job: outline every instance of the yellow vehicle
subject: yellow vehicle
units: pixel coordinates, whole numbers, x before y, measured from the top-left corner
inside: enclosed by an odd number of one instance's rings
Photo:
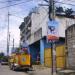
[[[16,53],[12,53],[12,54],[9,59],[9,65],[10,69],[15,70],[20,69],[24,69],[29,70],[27,69],[32,68],[31,59],[31,57],[27,49],[21,52]]]

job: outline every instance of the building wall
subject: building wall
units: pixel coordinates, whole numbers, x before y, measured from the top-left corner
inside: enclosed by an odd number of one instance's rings
[[[40,63],[43,64],[44,64],[44,47],[45,49],[44,44],[44,39],[41,39],[40,42]]]
[[[67,56],[68,60],[67,59],[68,64],[67,62],[69,68],[75,69],[75,60],[74,62],[75,58],[75,24],[71,26],[66,30],[66,43],[68,54],[68,58]]]
[[[20,30],[20,44],[24,42],[25,38],[25,24],[26,23],[22,22],[19,28]]]
[[[38,11],[39,9],[38,13],[32,13],[32,22],[31,31],[31,35],[30,39],[32,40],[29,40],[30,44],[38,40],[39,40],[44,36],[47,35],[47,23],[48,17],[47,19],[48,15],[45,9],[39,8]],[[35,40],[34,34],[35,32],[39,33],[37,32],[41,27],[42,31],[42,35],[40,31],[41,38],[39,36],[37,39],[37,40]],[[39,35],[35,36],[37,37]],[[41,11],[41,9],[42,9],[42,10]]]
[[[20,41],[21,45],[25,44],[25,43],[29,44],[28,39],[30,38],[31,32],[31,13],[26,17],[24,18],[24,22],[22,22],[19,28],[20,30]]]
[[[30,45],[29,46],[30,52],[32,59],[32,63],[37,63],[37,57],[40,53],[40,48],[39,44],[40,46],[40,41],[36,42],[34,44]],[[39,61],[40,61],[40,60],[39,59]]]
[[[45,9],[39,8],[38,11],[38,13],[33,13],[32,16],[32,24],[31,33],[32,33],[36,32],[39,28],[43,28],[42,32],[43,31],[46,31],[46,27],[47,23],[46,25],[48,18],[47,20],[48,15]],[[46,33],[47,32],[43,32],[42,36],[44,36]]]
[[[56,19],[59,23],[58,30],[59,37],[65,37],[65,32],[66,28],[75,23],[75,19],[68,18],[62,17],[56,17]]]
[[[34,43],[36,41],[40,40],[43,37],[47,35],[47,23],[48,23],[48,9],[46,7],[40,7],[40,8],[38,8],[38,13],[32,13],[31,19],[32,19],[32,26],[31,26],[31,36],[28,41],[29,41],[29,44],[31,44]],[[57,21],[59,25],[58,25],[58,35],[59,35],[59,37],[65,37],[65,30],[67,27],[75,23],[75,20],[74,19],[66,18],[62,16],[62,17],[61,16],[57,16],[55,17],[55,20],[57,20]],[[36,32],[38,33],[37,31],[38,31],[39,29],[42,28],[42,34],[41,35],[42,35],[41,38],[39,37],[37,38],[37,40],[35,40],[34,34]],[[38,36],[40,36],[38,35]],[[41,32],[40,33],[41,33]],[[36,36],[37,37],[37,36]]]
[[[43,39],[44,36],[47,36],[47,30],[48,16],[48,9],[44,7],[40,7],[38,10],[38,13],[32,13],[32,17],[31,15],[32,20],[31,33],[31,37],[28,39],[29,45],[35,44],[33,43],[36,42],[39,40],[40,40],[40,63],[43,64],[44,64],[44,52],[45,48],[50,48],[50,43],[47,43],[46,40]],[[58,33],[59,37],[65,37],[65,29],[70,25],[74,23],[74,19],[64,18],[66,17],[59,17],[61,16],[57,17],[56,15],[55,20],[57,20],[59,24],[58,27]],[[32,48],[30,49],[34,59],[34,56],[36,59],[36,56],[33,55],[36,54],[36,52],[35,52],[37,48],[34,49],[34,47],[30,47]],[[40,33],[39,30],[39,29],[41,29]],[[60,44],[63,42],[61,41],[60,40],[61,43]],[[36,32],[36,37],[35,35]]]
[[[43,40],[43,37],[47,35],[47,28],[48,16],[48,12],[47,8],[43,7],[41,7],[38,9],[38,13],[32,13],[32,17],[31,15],[32,20],[31,31],[31,35],[29,39],[28,40],[28,45],[31,45],[32,45],[32,46],[30,46],[30,50],[34,61],[35,58],[36,60],[36,56],[37,50],[38,48],[34,46],[33,45],[34,43],[35,45],[35,41],[36,43],[39,39],[40,43],[40,60],[42,65],[44,62],[44,49],[46,48],[50,48],[50,43],[47,43],[46,40]],[[58,33],[59,37],[65,37],[65,31],[66,27],[67,27],[72,24],[74,23],[74,19],[71,19],[63,17],[57,17],[56,15],[55,20],[57,20],[59,24],[58,27]],[[62,42],[61,40],[60,42]]]

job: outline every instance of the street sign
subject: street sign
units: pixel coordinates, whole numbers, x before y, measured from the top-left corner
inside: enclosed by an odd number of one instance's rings
[[[59,23],[55,20],[50,21],[49,19],[48,24],[47,35],[47,39],[48,41],[53,40],[55,40],[59,39],[58,32],[58,27]]]

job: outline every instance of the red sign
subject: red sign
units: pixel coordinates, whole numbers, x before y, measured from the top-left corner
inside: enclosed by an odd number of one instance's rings
[[[29,48],[22,48],[23,51],[27,50]]]
[[[48,35],[47,37],[48,41],[53,40],[58,40],[59,38],[59,37],[52,35]]]

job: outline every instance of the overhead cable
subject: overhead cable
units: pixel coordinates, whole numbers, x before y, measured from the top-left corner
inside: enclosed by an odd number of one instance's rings
[[[3,4],[4,3],[13,2],[17,1],[18,2],[21,0],[12,0],[14,1],[10,0],[8,1],[0,1],[0,5],[2,3]]]
[[[58,3],[68,5],[75,6],[74,4],[68,3],[61,2],[55,1],[55,3]]]
[[[31,1],[34,1],[32,0],[28,1],[26,1],[18,3],[17,3],[10,5],[2,7],[0,9],[2,9],[14,6],[22,4],[27,3]]]

